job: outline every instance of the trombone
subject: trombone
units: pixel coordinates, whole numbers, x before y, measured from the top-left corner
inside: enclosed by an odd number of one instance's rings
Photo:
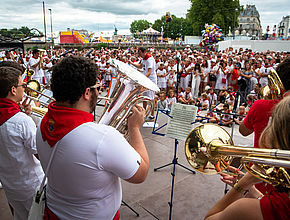
[[[190,165],[197,171],[201,173],[210,175],[219,173],[225,170],[231,164],[233,157],[242,157],[241,162],[247,171],[256,177],[274,186],[281,185],[290,189],[290,177],[286,169],[290,169],[290,151],[286,150],[274,149],[250,148],[234,146],[233,140],[232,139],[228,132],[219,126],[212,124],[204,124],[193,129],[188,136],[185,143],[185,152],[186,158]],[[256,165],[257,169],[250,168],[249,162]]]
[[[31,102],[32,100],[39,103],[43,107],[32,107],[32,112],[39,116],[44,116],[48,109],[48,104],[53,101],[54,101],[54,98],[52,98],[52,93],[50,90],[44,89],[44,88],[38,81],[34,80],[31,80],[27,82],[25,90],[26,97],[30,99]]]

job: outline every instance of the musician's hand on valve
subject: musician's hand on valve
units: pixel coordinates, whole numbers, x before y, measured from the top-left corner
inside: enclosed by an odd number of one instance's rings
[[[138,129],[143,125],[145,117],[145,109],[143,107],[136,105],[132,108],[132,113],[130,117],[128,119],[128,128],[129,130],[134,128],[138,128]]]
[[[27,104],[28,98],[26,98],[22,103],[22,107],[24,112],[28,115],[30,115],[32,112],[32,108],[30,104],[28,102]]]
[[[230,175],[225,173],[220,173],[221,177],[221,181],[233,187],[233,186],[236,182],[237,181],[243,177],[244,175],[244,173],[237,168],[230,166],[229,165],[228,170],[234,173],[234,175]]]

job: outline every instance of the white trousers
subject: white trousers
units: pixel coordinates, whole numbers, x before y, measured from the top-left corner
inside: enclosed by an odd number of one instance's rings
[[[9,203],[12,207],[14,211],[14,220],[27,220],[29,212],[30,209],[32,204],[33,198],[32,196],[30,199],[23,201],[18,201],[12,200],[8,198],[7,199]]]
[[[194,98],[198,98],[199,89],[201,80],[200,76],[195,77],[195,75],[192,80],[192,84],[191,89],[192,97]]]

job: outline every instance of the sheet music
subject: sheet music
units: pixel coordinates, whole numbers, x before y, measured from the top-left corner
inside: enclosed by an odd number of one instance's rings
[[[40,95],[38,96],[39,100],[40,101],[47,104],[48,105],[52,100],[44,96]],[[53,97],[53,92],[51,90],[45,89],[42,91],[42,94],[47,95],[45,96]]]
[[[171,110],[170,117],[168,123],[165,136],[171,138],[177,139],[185,141],[188,135],[193,128],[193,127],[192,123],[196,120],[195,119],[197,112],[198,107],[191,105],[186,105],[178,103],[173,103]]]

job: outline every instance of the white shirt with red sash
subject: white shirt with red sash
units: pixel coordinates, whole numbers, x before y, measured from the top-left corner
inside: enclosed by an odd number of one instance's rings
[[[87,219],[113,219],[117,211],[120,207],[122,198],[121,179],[130,179],[138,170],[141,160],[140,156],[117,130],[112,127],[91,122],[87,122],[80,125],[65,135],[62,139],[58,141],[58,148],[54,156],[48,175],[48,181],[46,193],[48,208],[60,219],[68,219],[72,220]],[[43,141],[40,129],[38,127],[36,138],[39,155],[41,163],[45,170],[51,153],[53,149],[47,141]]]

